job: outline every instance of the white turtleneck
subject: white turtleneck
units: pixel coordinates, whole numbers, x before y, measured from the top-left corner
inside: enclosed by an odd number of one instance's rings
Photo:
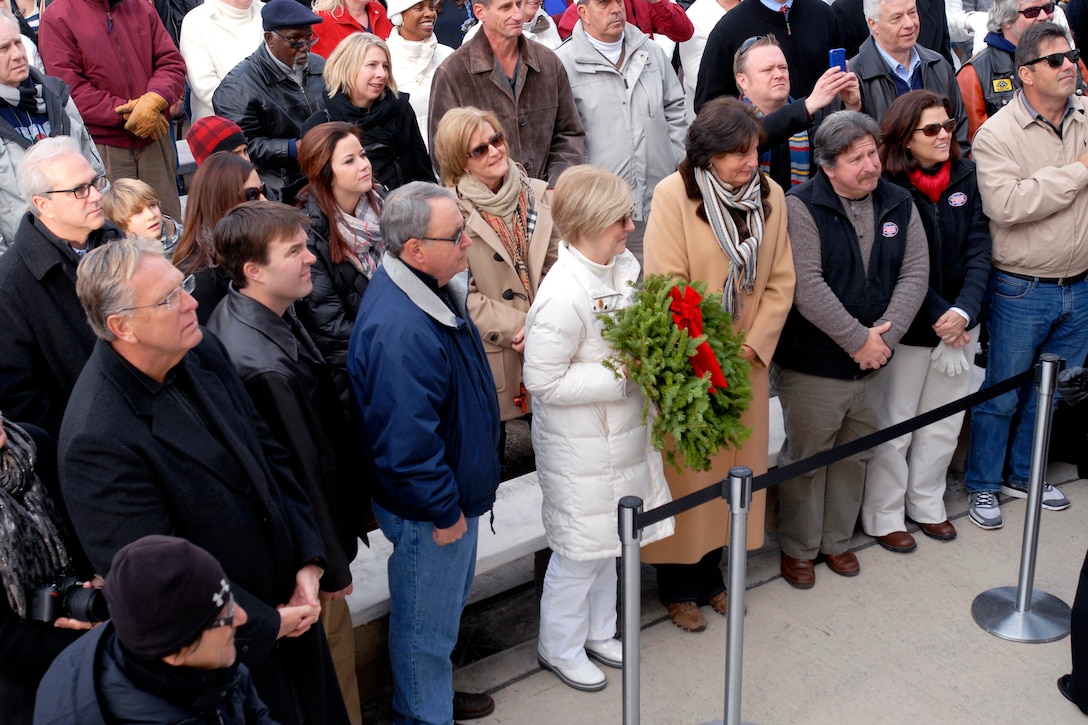
[[[586,37],[589,43],[611,63],[617,66],[623,51],[624,37],[621,35],[620,39],[613,43],[608,43],[595,38],[587,32]]]

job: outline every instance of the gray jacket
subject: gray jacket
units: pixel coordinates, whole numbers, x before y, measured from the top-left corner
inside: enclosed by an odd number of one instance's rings
[[[0,117],[0,232],[4,236],[0,240],[0,254],[6,251],[13,242],[22,217],[29,207],[28,201],[23,198],[17,182],[16,173],[32,143],[4,119]],[[69,85],[58,78],[44,75],[32,66],[29,74],[34,83],[41,86],[52,136],[69,136],[76,140],[82,153],[98,174],[105,174],[105,168],[75,104],[71,99]]]
[[[590,44],[580,21],[569,38],[556,52],[567,72],[575,102],[585,130],[585,161],[608,169],[626,180],[634,192],[634,219],[640,221],[648,217],[653,191],[659,181],[675,171],[685,154],[684,143],[687,131],[685,94],[668,58],[660,46],[630,23],[626,24],[622,65],[618,70]]]

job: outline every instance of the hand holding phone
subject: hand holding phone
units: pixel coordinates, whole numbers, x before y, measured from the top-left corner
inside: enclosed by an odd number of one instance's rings
[[[837,67],[844,72],[846,71],[846,61],[844,48],[834,48],[829,51],[829,68]]]

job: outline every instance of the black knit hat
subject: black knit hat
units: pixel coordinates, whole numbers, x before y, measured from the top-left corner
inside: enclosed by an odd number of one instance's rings
[[[211,554],[184,539],[154,535],[142,538],[124,547],[115,555],[103,589],[113,624],[121,644],[137,657],[154,661],[170,655],[195,642],[210,623],[218,617],[230,597],[230,586],[221,565]]]
[[[306,7],[296,0],[271,0],[264,5],[261,11],[263,30],[269,31],[287,28],[304,27],[322,23],[324,19],[313,13]]]
[[[185,137],[188,143],[198,166],[211,154],[220,151],[230,152],[239,146],[248,143],[242,130],[234,121],[216,115],[201,118],[193,122]]]

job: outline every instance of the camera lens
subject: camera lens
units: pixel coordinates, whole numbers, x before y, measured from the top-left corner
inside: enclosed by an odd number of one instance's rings
[[[81,587],[77,589],[69,589],[66,597],[65,608],[72,618],[86,622],[101,622],[110,618],[106,601],[99,589],[91,588],[85,589]]]

